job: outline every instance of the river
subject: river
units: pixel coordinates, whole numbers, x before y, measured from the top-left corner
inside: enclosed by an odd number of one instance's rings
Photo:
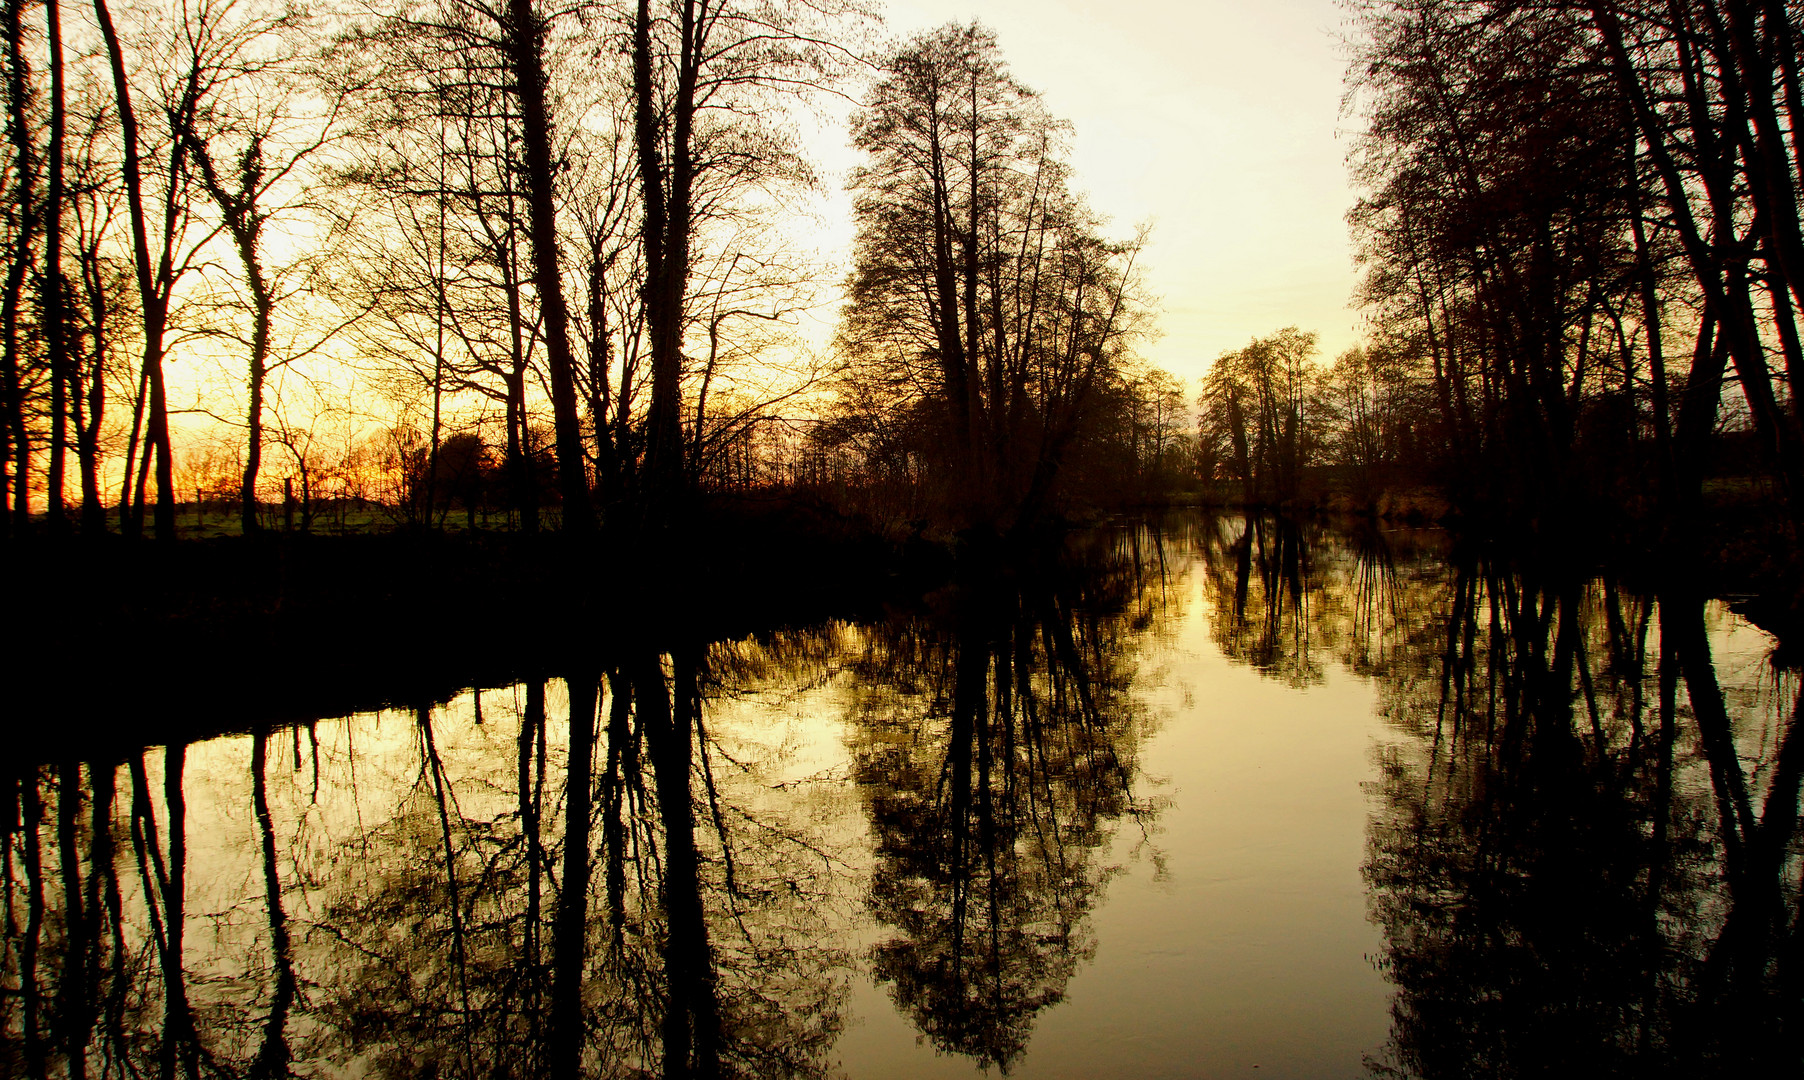
[[[662,642],[521,681],[370,712],[236,732],[114,759],[14,762],[6,775],[3,1072],[21,1076],[452,1076],[1243,1077],[1680,1075],[1797,1069],[1804,1008],[1799,677],[1775,662],[1775,642],[1717,599],[1645,595],[1610,579],[1528,573],[1495,551],[1455,549],[1441,533],[1191,514],[1083,534],[1058,561],[995,562],[882,617],[772,627],[742,640]],[[75,691],[66,715],[37,722],[82,723]]]

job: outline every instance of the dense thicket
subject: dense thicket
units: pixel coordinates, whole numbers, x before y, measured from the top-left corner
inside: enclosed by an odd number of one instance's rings
[[[1799,511],[1799,416],[1790,378],[1801,362],[1795,311],[1800,299],[1799,195],[1804,169],[1797,132],[1804,113],[1797,68],[1802,16],[1795,6],[1754,2],[1537,4],[1483,0],[1388,0],[1358,4],[1348,107],[1360,127],[1349,161],[1364,195],[1349,216],[1364,270],[1360,296],[1373,322],[1369,343],[1326,368],[1296,361],[1292,335],[1259,341],[1216,364],[1202,395],[1204,468],[1240,485],[1250,502],[1293,498],[1297,465],[1336,465],[1363,487],[1434,481],[1474,516],[1522,522],[1568,522],[1604,511],[1632,510],[1680,527],[1695,521],[1705,477],[1725,473],[1769,477],[1795,519]],[[1737,443],[1753,447],[1752,462],[1724,462]]]

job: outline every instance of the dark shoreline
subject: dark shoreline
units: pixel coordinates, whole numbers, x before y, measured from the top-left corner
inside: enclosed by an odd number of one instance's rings
[[[472,686],[495,687],[595,663],[620,651],[733,638],[832,618],[859,619],[919,606],[924,596],[955,581],[959,562],[952,538],[886,539],[861,523],[797,503],[752,501],[711,506],[687,527],[660,536],[571,538],[558,534],[401,532],[355,536],[273,535],[190,540],[164,545],[106,537],[96,541],[12,541],[0,549],[14,566],[35,571],[14,585],[8,606],[26,629],[8,656],[17,683],[7,712],[17,752],[25,759],[116,757],[150,745],[391,706],[440,700]],[[1762,543],[1758,517],[1725,529],[1707,566],[1676,568],[1647,545],[1580,544],[1534,552],[1505,537],[1431,524],[1453,547],[1470,546],[1518,563],[1526,556],[1554,576],[1612,574],[1639,593],[1672,589],[1677,568],[1687,590],[1730,600],[1735,610],[1782,642],[1774,660],[1789,667],[1802,622],[1792,555]],[[1291,515],[1345,528],[1422,529],[1421,518],[1293,510]],[[1163,511],[1243,514],[1239,507],[1173,505]]]
[[[1442,530],[1452,543],[1502,555],[1505,562],[1555,578],[1604,574],[1648,595],[1682,589],[1689,594],[1728,601],[1733,610],[1779,641],[1775,661],[1786,668],[1804,665],[1804,660],[1804,557],[1782,500],[1772,493],[1741,493],[1725,485],[1726,490],[1706,491],[1702,519],[1683,523],[1682,536],[1652,518],[1651,507],[1605,503],[1583,510],[1575,520],[1551,524],[1500,515],[1464,515],[1442,494],[1429,487],[1389,489],[1358,499],[1334,488],[1284,504],[1248,503],[1219,491],[1175,499],[1144,508],[1149,511],[1188,509],[1208,513],[1256,513],[1332,521],[1354,527]]]
[[[694,530],[662,538],[569,537],[558,534],[397,532],[362,536],[273,535],[153,543],[120,540],[13,541],[1,549],[12,566],[32,570],[10,590],[9,609],[29,623],[8,657],[16,686],[7,713],[17,753],[37,760],[127,753],[147,745],[400,704],[439,700],[471,686],[499,686],[633,648],[742,636],[778,626],[881,613],[886,603],[909,603],[950,573],[951,553],[928,544],[893,545],[810,515],[742,507],[715,521],[704,544]],[[72,734],[65,724],[78,716],[85,729]]]

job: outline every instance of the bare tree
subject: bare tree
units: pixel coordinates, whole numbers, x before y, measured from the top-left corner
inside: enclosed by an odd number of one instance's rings
[[[519,102],[523,155],[523,176],[534,283],[544,326],[565,530],[589,532],[595,523],[577,411],[575,358],[569,335],[570,316],[565,297],[558,239],[552,116],[542,52],[547,28],[532,0],[509,0],[501,20],[504,58]]]
[[[34,239],[40,227],[37,188],[40,170],[33,102],[33,82],[25,51],[25,0],[8,0],[0,11],[5,23],[7,120],[11,183],[7,195],[8,258],[4,282],[0,286],[0,390],[4,390],[5,443],[10,474],[7,478],[9,528],[20,533],[30,528],[30,497],[29,474],[32,440],[27,421],[28,372],[30,344],[20,325],[25,287],[34,263]]]
[[[1284,502],[1297,498],[1304,468],[1316,463],[1324,442],[1322,429],[1326,414],[1319,404],[1324,373],[1314,360],[1316,334],[1289,327],[1214,360],[1199,396],[1204,437],[1217,446],[1216,458],[1225,458],[1232,476],[1241,481],[1247,503]]]
[[[691,290],[698,238],[712,216],[746,189],[801,177],[800,163],[787,139],[767,115],[774,101],[830,90],[850,72],[856,58],[846,43],[865,15],[854,3],[774,4],[725,0],[638,1],[630,20],[632,127],[639,183],[644,308],[651,378],[646,454],[648,492],[654,503],[674,496],[686,482],[683,408],[684,344],[691,327]]]
[[[159,540],[175,539],[173,460],[163,367],[172,307],[180,281],[196,267],[207,237],[190,235],[196,195],[190,165],[190,141],[203,105],[262,30],[257,23],[233,24],[231,3],[202,0],[174,27],[147,29],[152,36],[160,29],[174,30],[175,46],[171,63],[146,65],[156,79],[150,97],[158,123],[153,132],[141,126],[138,106],[146,95],[132,84],[141,44],[127,42],[119,33],[106,0],[95,0],[94,9],[110,66],[120,127],[121,152],[142,338],[142,384],[144,388],[145,466],[154,452],[157,489],[154,529]],[[131,490],[133,461],[127,456],[120,507],[124,531],[135,536],[141,528],[145,485],[142,465],[135,491]],[[145,163],[148,155],[160,162],[147,185]]]
[[[66,109],[66,85],[60,0],[44,0],[50,77],[49,134],[46,165],[45,248],[42,278],[42,306],[51,382],[51,423],[47,494],[48,525],[53,534],[67,533],[69,526],[64,496],[69,427],[69,398],[75,374],[72,370],[65,304],[69,294],[64,280],[62,251],[65,207]]]
[[[288,363],[319,350],[341,325],[329,315],[322,319],[330,329],[307,344],[295,344],[278,359],[275,321],[278,307],[300,289],[317,258],[311,251],[272,266],[265,233],[272,219],[307,209],[311,196],[302,169],[321,150],[341,135],[342,86],[333,86],[334,103],[312,116],[297,83],[307,77],[311,59],[290,41],[310,33],[305,14],[290,7],[252,10],[234,30],[244,41],[246,54],[234,67],[229,82],[216,90],[214,103],[183,137],[200,185],[214,205],[239,261],[245,294],[237,300],[251,319],[249,338],[240,342],[247,352],[245,457],[240,493],[242,533],[258,532],[258,483],[263,457],[266,379],[273,365]],[[219,161],[221,144],[228,146],[229,160]]]
[[[1133,264],[1141,239],[1119,244],[1103,238],[1095,217],[1069,189],[1061,144],[1066,126],[1046,115],[1036,95],[1009,75],[993,34],[979,25],[951,24],[908,41],[884,63],[884,76],[854,123],[854,141],[869,157],[853,178],[857,235],[850,295],[840,339],[854,362],[847,381],[889,389],[871,404],[884,412],[905,414],[911,403],[929,404],[927,440],[952,450],[927,452],[953,480],[955,516],[978,527],[1031,523],[1048,505],[1065,455],[1096,403],[1095,392],[1124,368],[1142,309],[1133,296]]]

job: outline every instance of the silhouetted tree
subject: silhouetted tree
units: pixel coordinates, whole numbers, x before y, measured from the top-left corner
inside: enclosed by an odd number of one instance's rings
[[[1326,407],[1322,400],[1323,373],[1315,360],[1315,335],[1290,327],[1218,358],[1210,367],[1199,396],[1200,422],[1199,436],[1209,447],[1208,454],[1231,478],[1239,482],[1246,503],[1281,503],[1298,497],[1304,468],[1318,463],[1325,440]]]
[[[855,58],[845,41],[864,13],[852,2],[785,4],[638,0],[630,16],[633,145],[638,176],[644,316],[651,384],[644,464],[654,500],[668,499],[688,483],[683,418],[684,347],[695,313],[690,309],[692,279],[710,224],[753,188],[806,175],[786,134],[772,126],[767,111],[772,102],[825,89],[844,78]]]
[[[1479,0],[1455,3],[1389,1],[1362,4],[1349,101],[1366,122],[1353,155],[1355,177],[1368,192],[1350,216],[1367,270],[1361,294],[1377,316],[1375,342],[1387,355],[1412,355],[1433,407],[1413,429],[1438,465],[1426,471],[1472,512],[1565,520],[1650,495],[1673,533],[1687,537],[1694,528],[1730,361],[1766,464],[1791,493],[1804,475],[1796,403],[1768,355],[1792,372],[1802,360],[1796,326],[1800,162],[1779,117],[1796,113],[1798,14],[1784,6],[1738,3],[1520,5]],[[1673,339],[1693,341],[1687,362]]]
[[[909,40],[882,62],[883,75],[854,122],[854,142],[868,157],[853,177],[857,239],[841,341],[851,361],[840,403],[860,428],[883,427],[894,418],[925,425],[915,451],[948,488],[955,521],[987,528],[1031,523],[1051,504],[1061,465],[1103,386],[1129,363],[1128,347],[1140,323],[1131,270],[1139,242],[1115,243],[1101,237],[1095,216],[1068,189],[1062,142],[1066,128],[1045,113],[1036,95],[1009,75],[993,34],[982,26],[953,24]]]

